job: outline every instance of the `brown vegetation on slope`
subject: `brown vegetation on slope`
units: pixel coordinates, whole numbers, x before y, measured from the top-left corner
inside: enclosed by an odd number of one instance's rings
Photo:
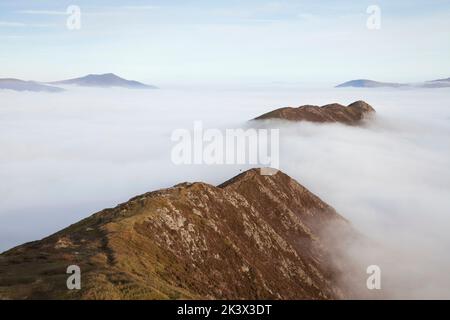
[[[357,125],[365,118],[375,113],[375,110],[370,105],[363,101],[357,101],[347,106],[345,106],[335,103],[322,106],[305,105],[295,108],[290,107],[280,108],[264,114],[254,119],[254,120],[275,119],[282,119],[292,121],[306,121],[324,123],[343,123],[349,125]]]

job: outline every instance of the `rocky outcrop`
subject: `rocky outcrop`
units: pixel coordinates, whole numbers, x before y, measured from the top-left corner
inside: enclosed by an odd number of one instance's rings
[[[281,171],[269,177],[261,175],[258,169],[251,169],[216,187],[205,183],[186,183],[141,195],[111,209],[106,209],[44,239],[19,246],[0,255],[0,299],[177,299],[184,298],[215,299],[335,299],[348,297],[348,292],[339,283],[339,271],[331,261],[331,250],[327,243],[326,229],[337,228],[353,233],[350,224],[331,207]],[[69,265],[78,265],[81,270],[81,290],[68,290],[66,286],[66,270]]]
[[[324,123],[343,123],[349,125],[355,125],[360,124],[362,120],[374,114],[375,110],[370,105],[363,101],[357,101],[347,106],[345,106],[335,103],[322,106],[305,105],[297,108],[288,107],[277,109],[262,115],[253,120],[280,119],[292,121],[306,121]]]

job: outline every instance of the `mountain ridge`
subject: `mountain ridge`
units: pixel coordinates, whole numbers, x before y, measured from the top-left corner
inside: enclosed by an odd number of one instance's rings
[[[305,105],[296,108],[290,107],[284,107],[276,109],[254,118],[253,120],[259,120],[278,119],[292,121],[306,121],[320,123],[342,123],[348,125],[357,125],[361,124],[363,120],[371,116],[376,113],[375,109],[367,103],[361,100],[360,101],[356,101],[346,106],[336,103],[328,104],[323,106]]]
[[[341,228],[350,234],[356,234],[350,224],[331,207],[286,174],[279,172],[271,176],[262,176],[258,169],[251,169],[217,186],[199,182],[179,184],[173,187],[143,194],[113,208],[103,210],[48,237],[13,248],[0,255],[0,298],[27,299],[327,299],[344,298],[350,296],[350,290],[339,282],[341,270],[333,265],[331,248],[326,243],[328,227]],[[82,273],[82,290],[69,291],[65,286],[67,265],[79,265]]]

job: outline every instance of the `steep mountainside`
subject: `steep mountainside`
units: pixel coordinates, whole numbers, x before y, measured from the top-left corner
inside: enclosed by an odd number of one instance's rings
[[[295,108],[290,107],[280,108],[264,114],[254,119],[254,120],[277,119],[282,119],[292,121],[306,121],[326,123],[327,122],[337,122],[352,125],[357,125],[365,118],[375,113],[375,110],[370,105],[363,101],[357,101],[347,106],[345,106],[335,103],[322,106],[305,105]]]
[[[259,169],[251,169],[217,187],[203,183],[186,183],[138,196],[112,209],[106,209],[44,239],[19,246],[0,255],[0,298],[33,299],[37,298],[90,299],[176,299],[180,298],[267,299],[332,299],[348,297],[348,292],[339,283],[339,270],[333,266],[326,230],[337,228],[353,234],[351,226],[334,209],[281,171],[269,177],[260,175]],[[81,268],[81,290],[66,290],[66,267],[74,264]]]

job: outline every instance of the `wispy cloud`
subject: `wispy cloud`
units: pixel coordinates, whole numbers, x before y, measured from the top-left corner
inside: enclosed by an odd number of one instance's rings
[[[39,15],[67,15],[67,12],[63,11],[49,10],[20,10],[22,11],[18,11],[18,13],[26,14]]]
[[[21,22],[2,21],[0,21],[0,27],[19,28],[26,28],[24,27],[33,28],[40,28],[53,27],[56,25],[52,24],[29,24]]]
[[[0,39],[20,39],[24,38],[23,36],[15,35],[0,35]]]
[[[140,6],[122,6],[117,9],[135,10],[153,10],[161,8],[159,6],[147,5],[144,5]]]
[[[89,7],[87,11],[83,10],[83,13],[89,15],[115,15],[125,13],[144,11],[149,11],[161,8],[159,6],[149,5],[128,5],[126,6],[118,6],[110,7],[112,6],[102,7]],[[21,10],[16,12],[21,14],[36,15],[46,15],[50,16],[65,15],[69,14],[65,11],[53,10]]]
[[[25,23],[17,22],[1,21],[0,22],[0,27],[26,27],[27,25]]]

